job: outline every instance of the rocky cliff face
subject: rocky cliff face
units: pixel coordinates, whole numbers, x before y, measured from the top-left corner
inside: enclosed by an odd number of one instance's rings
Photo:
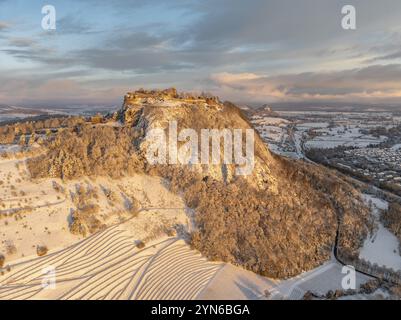
[[[219,132],[238,130],[244,132],[253,128],[237,107],[230,103],[222,103],[218,98],[180,94],[173,88],[162,91],[139,90],[126,95],[121,110],[113,115],[106,124],[86,124],[64,129],[42,146],[47,150],[41,156],[29,160],[28,166],[33,177],[58,176],[68,179],[90,175],[109,175],[117,179],[133,172],[160,176],[166,179],[172,191],[182,195],[188,207],[195,211],[194,220],[197,229],[191,236],[192,244],[210,259],[229,261],[261,274],[279,278],[292,276],[317,266],[329,259],[338,228],[340,248],[347,255],[357,257],[358,249],[365,238],[369,227],[369,211],[363,204],[358,191],[327,169],[299,161],[292,161],[271,154],[256,132],[254,138],[254,157],[253,170],[247,175],[236,175],[239,165],[225,160],[221,147],[215,163],[200,163],[193,160],[193,152],[186,165],[179,162],[149,163],[147,156],[154,151],[152,141],[155,131],[165,134],[166,141],[177,141],[176,150],[171,150],[168,143],[167,150],[158,150],[153,154],[158,157],[164,154],[168,160],[171,153],[192,150],[188,141],[196,141],[199,146],[203,130],[207,129]],[[241,150],[245,155],[246,143],[242,143]],[[190,129],[182,137],[179,133],[186,129]],[[176,132],[171,130],[173,122]],[[247,140],[242,135],[241,141]],[[207,155],[212,156],[210,149]]]
[[[229,103],[223,103],[216,97],[193,96],[188,94],[178,94],[174,88],[161,91],[148,91],[142,90],[126,94],[122,109],[114,116],[126,126],[131,126],[143,132],[143,138],[140,142],[140,149],[144,155],[149,147],[149,134],[155,129],[161,129],[166,132],[167,143],[171,137],[171,126],[175,124],[178,137],[181,131],[189,129],[196,132],[196,143],[198,147],[198,161],[191,162],[191,170],[200,174],[203,178],[208,177],[228,183],[236,179],[236,169],[242,166],[235,163],[234,156],[231,164],[224,160],[224,139],[222,135],[218,146],[220,146],[219,163],[202,163],[201,158],[201,140],[202,130],[216,130],[218,134],[224,135],[224,130],[228,130],[231,135],[230,139],[234,145],[234,130],[241,130],[244,139],[246,130],[253,130],[251,126],[238,108]],[[249,183],[262,190],[268,189],[277,192],[277,185],[270,171],[270,167],[274,165],[275,161],[256,132],[253,133],[255,158],[251,160],[253,170],[243,176]],[[212,138],[210,139],[209,151],[210,161],[212,157]],[[178,141],[178,149],[187,141]],[[246,156],[244,140],[241,152]],[[169,160],[169,151],[167,147],[167,160]],[[171,165],[173,161],[167,161]]]

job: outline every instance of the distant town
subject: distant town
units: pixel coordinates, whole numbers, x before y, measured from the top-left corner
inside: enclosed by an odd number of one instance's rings
[[[263,140],[268,144],[272,152],[292,158],[304,159],[308,161],[317,162],[336,169],[356,178],[392,192],[401,196],[401,112],[337,112],[315,111],[274,111],[268,105],[255,110],[246,110],[251,121],[258,131]]]

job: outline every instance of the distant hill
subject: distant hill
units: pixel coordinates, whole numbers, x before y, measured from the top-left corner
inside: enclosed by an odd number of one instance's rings
[[[323,167],[273,155],[256,133],[254,148],[255,161],[253,171],[248,175],[235,175],[236,164],[150,164],[145,157],[150,147],[148,138],[153,129],[159,128],[169,134],[171,121],[176,121],[179,129],[191,128],[200,135],[203,129],[253,129],[240,109],[230,102],[223,103],[216,97],[197,97],[169,89],[164,91],[150,90],[140,90],[128,93],[120,110],[111,115],[92,123],[72,122],[52,136],[40,142],[44,152],[28,161],[28,168],[33,178],[52,177],[71,179],[88,176],[110,176],[117,182],[123,176],[137,173],[163,177],[173,193],[181,195],[193,216],[195,227],[190,236],[192,245],[210,259],[228,261],[260,274],[276,278],[286,278],[318,266],[330,259],[337,233],[341,254],[357,260],[359,250],[370,229],[370,211],[364,205],[359,192],[334,173]],[[12,126],[6,130],[15,130]]]
[[[303,102],[297,103],[272,103],[271,106],[274,110],[281,111],[314,111],[337,112],[401,112],[401,104],[387,105],[369,104],[345,103],[325,103],[309,102],[311,103]]]

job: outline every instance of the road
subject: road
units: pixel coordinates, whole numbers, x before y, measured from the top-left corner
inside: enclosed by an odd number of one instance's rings
[[[298,157],[310,163],[317,165],[324,165],[316,162],[310,159],[305,155],[304,148],[304,138],[297,142],[294,132],[294,126],[292,126],[289,131],[289,135],[293,142],[297,152]],[[401,202],[401,197],[391,192],[381,189],[377,187],[355,178],[347,175],[348,178],[354,181],[358,184],[369,188],[376,193],[382,193],[386,195],[391,198],[394,198]],[[337,262],[345,266],[347,264],[342,261],[338,256],[338,246],[339,230],[341,223],[341,218],[339,214],[337,217],[337,227],[335,240],[333,252],[334,257]],[[377,279],[381,279],[373,274],[362,271],[355,268],[357,272],[371,277]]]

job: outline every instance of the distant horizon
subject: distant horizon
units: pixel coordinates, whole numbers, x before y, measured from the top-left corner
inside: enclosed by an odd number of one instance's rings
[[[273,111],[314,111],[337,112],[357,112],[361,111],[372,112],[401,112],[401,104],[360,103],[354,102],[344,102],[340,103],[332,102],[318,102],[314,101],[308,102],[299,101],[295,102],[277,102],[267,103],[263,101],[259,102],[233,101],[234,100],[224,99],[219,96],[222,101],[228,101],[240,107],[248,107],[253,109],[257,109],[266,106],[272,107]],[[89,108],[93,108],[94,111],[104,109],[120,108],[123,104],[123,94],[119,102],[111,103],[91,102],[81,103],[78,102],[74,103],[69,102],[65,103],[41,103],[19,104],[4,104],[0,102],[0,113],[2,107],[18,107],[30,109],[42,109],[40,108],[51,110],[54,108],[61,109],[72,109],[85,107]]]

